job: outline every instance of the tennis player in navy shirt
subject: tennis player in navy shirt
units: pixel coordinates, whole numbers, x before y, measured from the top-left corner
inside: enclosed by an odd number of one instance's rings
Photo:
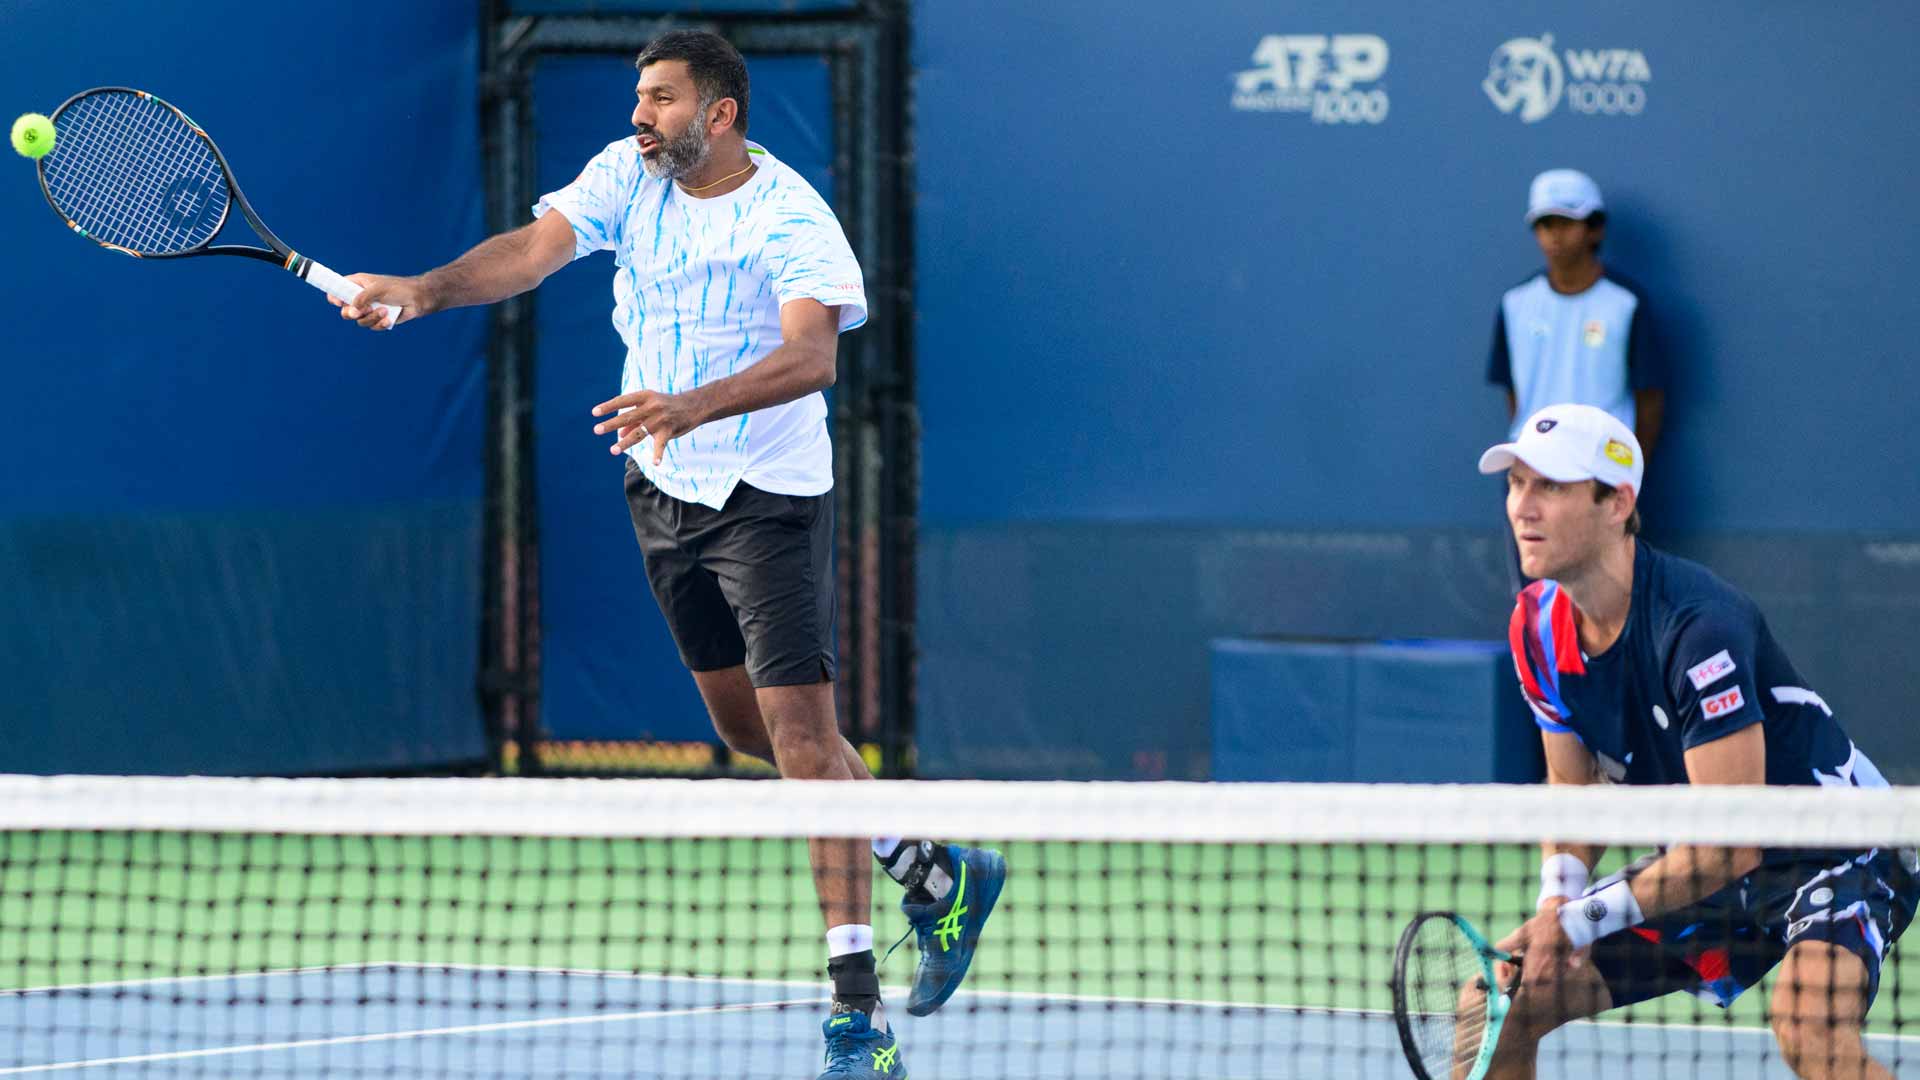
[[[1543,734],[1550,783],[1705,784],[1884,787],[1887,783],[1794,668],[1752,600],[1696,563],[1654,550],[1637,538],[1643,466],[1641,447],[1626,424],[1600,407],[1554,404],[1529,415],[1515,440],[1486,450],[1479,471],[1508,474],[1507,511],[1524,572],[1535,580],[1519,595],[1509,634],[1521,688]],[[1537,914],[1499,944],[1524,954],[1522,982],[1488,1077],[1532,1077],[1540,1037],[1569,1021],[1683,989],[1725,1007],[1778,966],[1768,1014],[1785,1061],[1801,1077],[1892,1078],[1892,1072],[1869,1056],[1860,1033],[1889,947],[1910,922],[1920,893],[1912,849],[1819,851],[1675,845],[1590,884],[1598,848],[1546,844]]]

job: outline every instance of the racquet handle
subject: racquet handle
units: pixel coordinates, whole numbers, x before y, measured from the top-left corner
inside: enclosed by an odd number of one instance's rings
[[[364,288],[347,280],[322,264],[308,259],[304,278],[309,284],[350,305]],[[402,310],[385,304],[376,304],[386,315],[385,323],[390,329],[397,321]]]

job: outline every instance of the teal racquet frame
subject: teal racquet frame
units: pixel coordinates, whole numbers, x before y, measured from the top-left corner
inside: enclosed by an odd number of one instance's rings
[[[1472,1068],[1464,1080],[1484,1080],[1518,986],[1520,956],[1497,949],[1467,919],[1451,911],[1422,912],[1404,929],[1396,946],[1391,984],[1394,1016],[1404,1053],[1418,1080],[1454,1080],[1453,1076],[1434,1076],[1429,1072],[1416,1035],[1417,1017],[1408,990],[1408,969],[1415,954],[1415,943],[1422,927],[1429,921],[1444,920],[1464,939],[1481,967],[1480,984],[1487,989],[1486,1020]],[[1495,963],[1512,963],[1516,968],[1513,978],[1503,987],[1496,978]]]

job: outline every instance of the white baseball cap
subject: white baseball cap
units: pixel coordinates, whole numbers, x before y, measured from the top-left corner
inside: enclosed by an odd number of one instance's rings
[[[1580,171],[1569,169],[1553,169],[1541,173],[1531,182],[1526,222],[1530,226],[1543,216],[1557,216],[1583,221],[1605,208],[1599,188],[1591,178]]]
[[[1482,474],[1494,474],[1508,469],[1517,459],[1549,479],[1566,484],[1591,479],[1615,487],[1627,485],[1640,493],[1644,469],[1643,452],[1633,432],[1619,419],[1599,407],[1576,404],[1547,406],[1528,417],[1517,440],[1496,445],[1483,452],[1478,467]]]

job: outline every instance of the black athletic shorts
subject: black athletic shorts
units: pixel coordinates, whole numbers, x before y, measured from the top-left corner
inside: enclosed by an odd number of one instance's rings
[[[1862,960],[1868,975],[1867,1000],[1871,1002],[1879,987],[1882,963],[1888,949],[1908,926],[1920,901],[1920,881],[1914,877],[1915,854],[1910,850],[1875,849],[1864,852],[1829,852],[1803,863],[1768,863],[1694,904],[1595,942],[1590,961],[1607,984],[1616,1008],[1682,989],[1723,1007],[1760,981],[1801,940],[1823,941],[1851,951]],[[1642,870],[1654,857],[1650,856],[1593,885],[1589,892]]]
[[[651,590],[669,626],[686,667],[697,673],[744,665],[755,687],[816,684],[836,677],[833,495],[799,496],[772,493],[739,482],[721,510],[671,497],[655,488],[629,456],[625,476],[626,497]]]

